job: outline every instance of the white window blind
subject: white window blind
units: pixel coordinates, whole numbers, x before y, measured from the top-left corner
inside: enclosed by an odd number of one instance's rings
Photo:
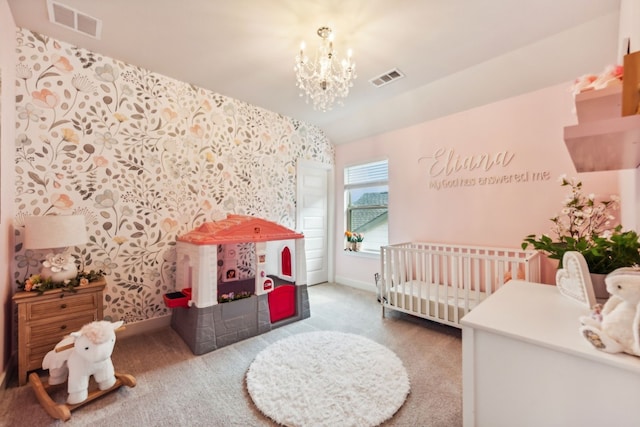
[[[363,183],[368,185],[382,183],[387,183],[388,179],[388,160],[374,162],[345,168],[345,186],[353,187]]]

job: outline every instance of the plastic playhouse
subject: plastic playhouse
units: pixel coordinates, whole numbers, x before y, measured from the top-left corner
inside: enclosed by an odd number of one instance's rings
[[[309,317],[310,313],[306,281],[306,266],[303,234],[266,220],[244,215],[228,215],[225,219],[205,223],[177,239],[176,287],[182,290],[163,295],[166,305],[173,309],[171,324],[195,354],[202,354],[247,338],[267,332],[274,328]]]

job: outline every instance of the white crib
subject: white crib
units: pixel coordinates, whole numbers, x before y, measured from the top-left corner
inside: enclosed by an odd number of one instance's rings
[[[399,311],[460,328],[460,319],[467,313],[512,278],[517,278],[532,282],[540,282],[540,258],[538,252],[510,249],[431,243],[410,242],[381,247],[381,276],[378,284],[383,316],[386,308]]]

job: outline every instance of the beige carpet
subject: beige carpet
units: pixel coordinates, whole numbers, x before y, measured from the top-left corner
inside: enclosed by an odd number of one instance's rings
[[[461,334],[459,330],[398,313],[390,313],[384,320],[374,294],[334,284],[325,284],[309,287],[311,317],[201,356],[194,356],[178,335],[170,327],[144,335],[117,340],[113,358],[116,371],[133,374],[139,384],[131,389],[124,387],[73,412],[70,420],[65,423],[51,419],[39,405],[29,385],[17,388],[15,380],[10,382],[9,388],[0,392],[0,425],[5,426],[163,426],[273,426],[277,425],[258,411],[247,392],[244,378],[250,365],[258,353],[280,339],[304,332],[331,330],[362,335],[389,348],[402,360],[409,376],[411,391],[402,407],[384,426],[431,426],[454,427],[462,425],[461,379]]]

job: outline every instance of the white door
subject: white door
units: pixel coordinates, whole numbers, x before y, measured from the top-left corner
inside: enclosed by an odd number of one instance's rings
[[[297,229],[303,232],[305,240],[307,275],[307,284],[312,285],[327,282],[329,277],[329,241],[330,237],[328,232],[329,216],[329,177],[330,172],[329,165],[319,164],[308,162],[299,162],[297,170],[298,178],[297,193],[298,197],[297,206]]]

